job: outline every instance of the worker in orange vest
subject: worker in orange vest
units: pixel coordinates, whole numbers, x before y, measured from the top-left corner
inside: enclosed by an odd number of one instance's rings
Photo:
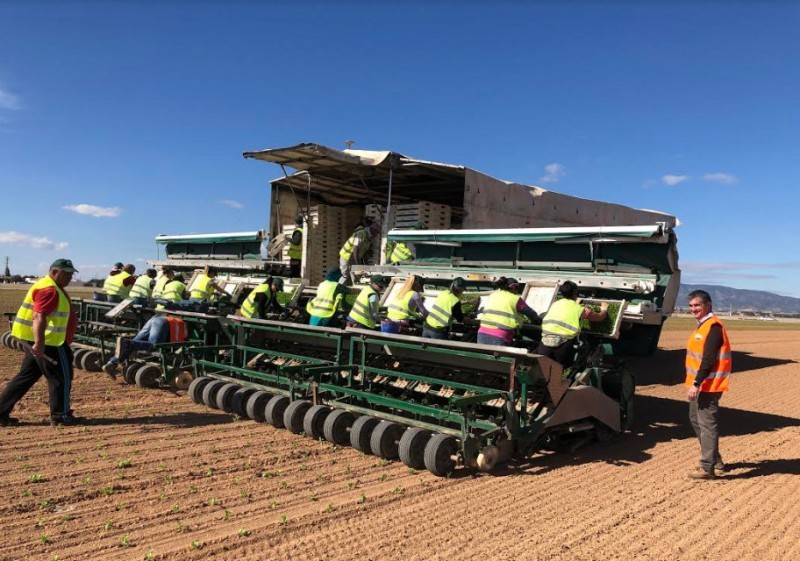
[[[730,341],[724,325],[712,311],[712,301],[710,295],[702,290],[695,290],[689,294],[689,308],[698,325],[688,340],[685,364],[686,375],[685,382],[689,404],[689,419],[700,442],[701,450],[700,465],[688,474],[689,478],[703,480],[716,479],[716,472],[723,472],[725,467],[719,452],[719,435],[717,419],[719,411],[719,402],[724,392],[728,390],[732,365]]]

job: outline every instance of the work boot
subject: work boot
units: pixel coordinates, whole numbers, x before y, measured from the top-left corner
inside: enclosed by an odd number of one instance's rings
[[[63,426],[74,426],[81,425],[86,423],[86,419],[82,417],[77,417],[69,414],[56,419],[51,419],[50,423],[52,427]]]
[[[701,480],[710,480],[717,479],[713,468],[708,471],[700,467],[698,467],[688,473],[687,475],[690,479]]]
[[[103,370],[112,380],[116,380],[117,374],[117,364],[109,362],[103,366]]]
[[[122,360],[124,355],[125,356],[129,355],[132,346],[132,342],[131,338],[122,336],[118,336],[116,343],[115,356],[118,360]]]
[[[725,471],[726,467],[722,459],[718,459],[713,466],[715,471],[721,473]]]
[[[19,419],[14,417],[6,416],[0,416],[0,426],[6,427],[11,426],[15,426],[19,424]]]

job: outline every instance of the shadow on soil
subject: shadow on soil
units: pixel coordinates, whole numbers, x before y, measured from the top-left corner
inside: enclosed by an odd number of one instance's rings
[[[220,413],[200,413],[189,412],[180,414],[152,416],[133,416],[121,418],[93,418],[88,420],[87,424],[96,426],[117,425],[168,425],[174,427],[196,427],[212,425],[226,424],[234,422],[230,414]]]
[[[695,435],[688,421],[688,404],[684,401],[636,395],[636,415],[633,430],[605,443],[590,443],[576,452],[534,456],[526,460],[509,464],[505,473],[541,474],[567,466],[598,462],[603,462],[621,466],[645,462],[653,456],[649,451],[658,443],[684,439],[694,439]],[[723,403],[719,419],[721,437],[753,434],[800,426],[800,419],[736,409],[725,408]],[[800,460],[769,460],[759,463],[729,464],[730,470],[750,469],[743,474],[729,474],[726,478],[740,478],[781,473],[800,474]]]
[[[637,385],[648,385],[657,384],[670,385],[684,382],[684,372],[685,350],[667,350],[659,348],[651,357],[634,357],[626,359],[626,369],[633,373],[636,379]],[[781,365],[798,363],[794,360],[755,356],[750,353],[735,351],[732,352],[733,374],[763,369]]]

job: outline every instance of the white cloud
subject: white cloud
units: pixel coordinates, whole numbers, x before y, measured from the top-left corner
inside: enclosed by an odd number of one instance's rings
[[[726,184],[733,184],[739,180],[733,175],[725,173],[707,173],[702,176],[702,181],[714,182]]]
[[[20,102],[19,97],[4,90],[0,88],[0,109],[11,110],[18,110],[21,106]]]
[[[563,165],[558,163],[550,163],[545,166],[545,175],[538,180],[543,183],[553,183],[557,182],[565,176],[566,171]]]
[[[676,185],[689,180],[689,176],[683,175],[678,175],[669,174],[662,176],[662,182],[667,185],[672,186]]]
[[[37,249],[47,249],[61,251],[69,247],[68,242],[54,242],[45,237],[37,237],[27,234],[13,231],[0,232],[0,243],[15,245]]]
[[[238,209],[245,208],[243,204],[237,201],[233,200],[221,200],[217,202],[219,204],[231,207],[232,208]]]
[[[120,207],[102,207],[86,204],[79,204],[75,205],[66,205],[62,208],[79,214],[88,215],[95,217],[116,217],[120,215],[121,211]]]

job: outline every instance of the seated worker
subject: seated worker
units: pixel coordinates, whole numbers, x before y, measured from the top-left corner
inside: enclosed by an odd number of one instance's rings
[[[307,303],[306,310],[310,316],[309,325],[316,326],[338,327],[340,319],[336,314],[340,309],[342,300],[347,293],[347,289],[338,282],[341,277],[341,271],[339,267],[335,266],[330,269],[326,275],[326,279],[317,287],[316,296]]]
[[[513,342],[516,330],[521,324],[522,315],[526,317],[532,322],[538,322],[538,316],[535,311],[530,308],[520,296],[523,286],[514,278],[499,277],[493,284],[496,289],[489,297],[479,316],[480,326],[477,336],[477,343],[487,345],[510,346]]]
[[[428,311],[424,305],[424,300],[421,293],[423,289],[424,279],[416,275],[411,275],[409,277],[393,299],[388,302],[387,309],[387,317],[393,324],[389,331],[392,332],[407,332],[410,324],[410,318],[415,315],[420,315],[423,319],[427,317]]]
[[[116,262],[113,267],[109,272],[103,283],[103,291],[97,291],[93,292],[93,300],[98,301],[108,301],[108,297],[106,291],[106,287],[111,277],[119,274],[124,266],[122,262]]]
[[[165,307],[164,303],[178,306],[185,300],[186,292],[186,287],[183,275],[175,275],[172,280],[166,283],[163,290],[159,304],[156,307],[156,309],[162,309]]]
[[[102,368],[112,379],[116,379],[117,369],[118,364],[128,359],[133,351],[147,351],[152,349],[155,344],[169,342],[184,342],[188,336],[188,332],[185,322],[181,319],[157,315],[153,315],[144,325],[133,338],[125,337],[118,337],[115,355]]]
[[[578,285],[571,281],[566,281],[559,287],[559,294],[563,297],[552,303],[542,322],[542,339],[535,353],[551,358],[567,368],[573,364],[575,356],[575,350],[574,345],[581,330],[580,319],[587,319],[592,322],[601,321],[606,318],[608,305],[602,302],[600,312],[595,312],[583,306],[577,302],[578,294]]]
[[[461,277],[455,277],[451,283],[448,289],[440,292],[429,311],[424,324],[422,336],[426,338],[439,339],[446,339],[449,335],[451,325],[454,319],[459,322],[464,322],[464,316],[461,305],[461,297],[466,287],[466,281]]]
[[[189,301],[192,303],[199,303],[208,302],[214,292],[218,293],[222,296],[229,296],[214,280],[217,274],[217,268],[212,266],[207,265],[194,283],[190,291]]]
[[[374,329],[376,325],[381,321],[381,317],[379,313],[379,295],[389,285],[389,279],[379,274],[371,275],[369,285],[362,289],[353,305],[352,309],[346,319],[346,323],[347,327],[354,327],[368,329]]]
[[[156,281],[152,291],[152,298],[155,300],[162,298],[165,285],[169,282],[174,279],[175,274],[173,269],[166,266],[162,268],[162,274]]]
[[[416,252],[414,244],[410,242],[395,242],[389,256],[388,262],[391,264],[398,264],[403,262],[412,260],[416,258]],[[423,230],[427,229],[426,223],[422,221],[419,221],[411,228],[415,230]]]
[[[270,311],[284,316],[288,316],[289,309],[284,307],[278,302],[277,293],[283,291],[284,283],[283,279],[279,277],[269,277],[261,284],[254,288],[242,304],[240,310],[241,316],[247,318],[265,319],[268,312]]]
[[[302,238],[304,233],[303,224],[303,215],[298,215],[293,218],[296,226],[291,235],[287,236],[289,240],[289,246],[287,253],[290,260],[290,269],[289,276],[292,278],[299,278],[301,273],[302,247]]]
[[[148,268],[145,274],[136,278],[136,280],[130,290],[130,297],[134,300],[134,304],[145,306],[147,304],[152,295],[157,271],[152,268]]]
[[[363,263],[371,244],[373,238],[377,237],[380,233],[380,225],[369,221],[366,225],[358,225],[352,234],[342,247],[339,253],[340,260],[339,264],[342,274],[339,283],[347,285],[351,285],[353,281],[351,274],[351,265]]]
[[[109,274],[104,284],[104,288],[108,302],[120,302],[128,297],[135,280],[134,274],[135,272],[135,266],[132,264],[126,264],[118,274]]]

